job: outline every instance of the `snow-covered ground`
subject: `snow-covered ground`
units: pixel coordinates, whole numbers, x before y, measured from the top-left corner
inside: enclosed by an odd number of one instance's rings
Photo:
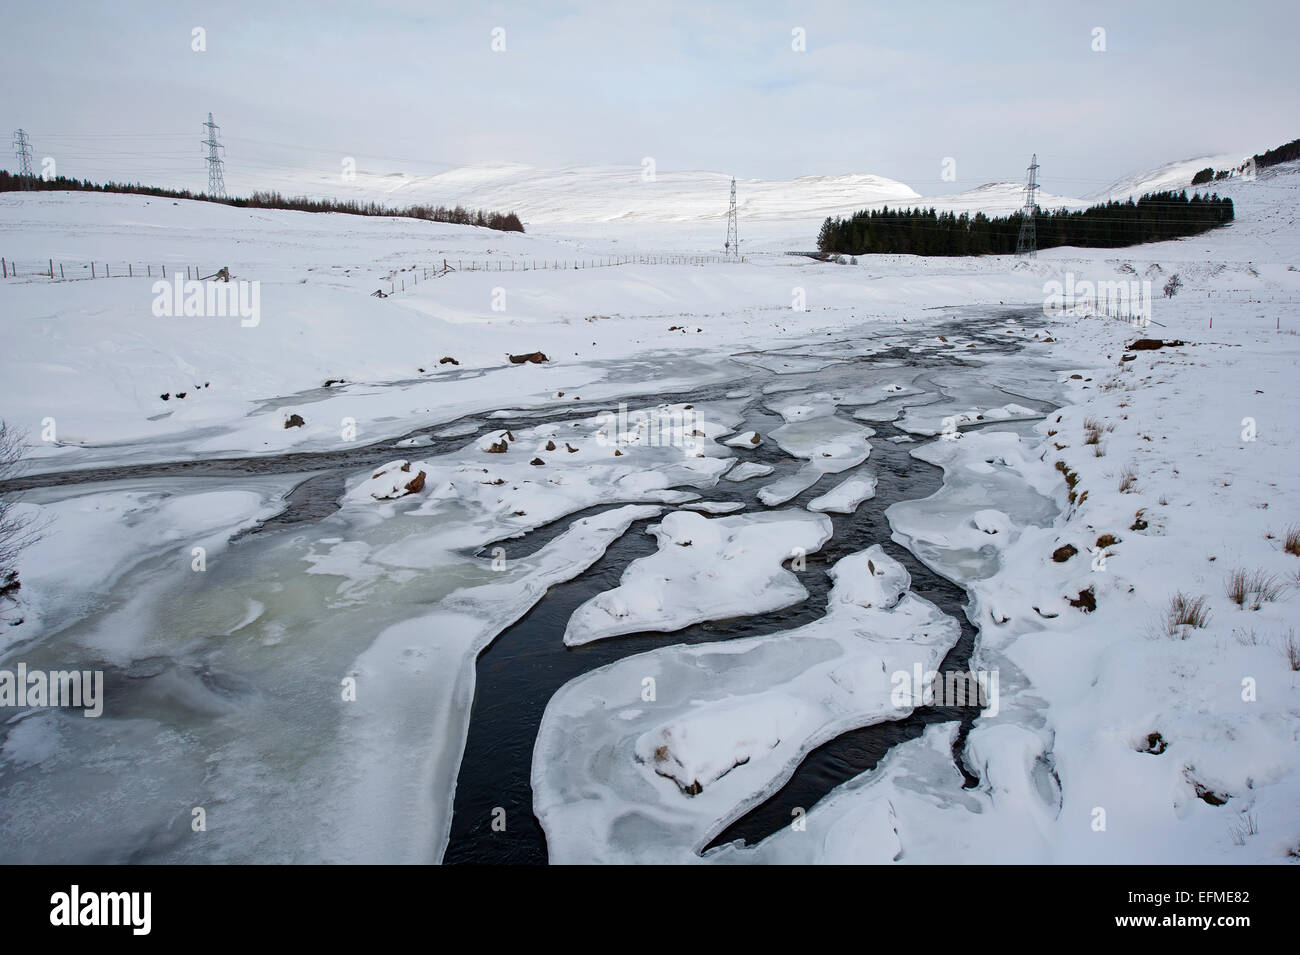
[[[156,316],[151,276],[53,282],[30,272],[0,282],[0,417],[30,433],[33,472],[50,475],[22,504],[43,522],[43,539],[21,557],[21,603],[3,610],[0,665],[105,668],[109,695],[102,719],[30,708],[0,722],[0,830],[4,861],[436,861],[444,853],[481,650],[626,534],[655,533],[659,547],[568,621],[569,644],[614,645],[629,630],[660,632],[660,644],[569,681],[549,702],[538,735],[531,784],[554,861],[1057,861],[1284,862],[1300,849],[1300,675],[1285,655],[1296,634],[1300,559],[1282,546],[1297,514],[1300,297],[1300,172],[1294,164],[1212,187],[1237,203],[1232,226],[1185,240],[1119,250],[1049,249],[1031,260],[872,256],[841,266],[782,254],[812,245],[819,217],[914,192],[880,179],[792,187],[758,194],[747,262],[690,264],[689,256],[715,254],[720,224],[687,187],[679,222],[656,206],[609,216],[595,201],[570,223],[514,234],[404,220],[244,210],[143,197],[37,193],[0,195],[0,251],[8,260],[190,265],[259,283],[260,319]],[[932,669],[957,639],[958,621],[913,591],[899,548],[966,590],[978,638],[971,669],[998,674],[999,700],[976,719],[963,748],[971,789],[952,760],[953,723],[935,724],[756,846],[702,847],[783,783],[811,750],[842,731],[906,716],[893,674]],[[687,646],[671,634],[687,624],[759,615],[802,599],[808,572],[789,564],[880,502],[877,452],[884,429],[945,482],[933,496],[888,499],[889,536],[833,563],[827,608],[812,624]],[[1151,281],[1151,326],[1041,311],[1048,281]],[[346,474],[336,512],[236,540],[323,465],[285,452],[317,452]],[[111,481],[59,486],[65,471],[233,456],[265,458],[267,473],[113,471]],[[678,443],[619,433],[619,401],[678,426]],[[1173,186],[1209,161],[1194,160],[1111,187]],[[507,169],[466,204],[514,208]],[[1204,600],[1205,626],[1169,624],[1176,595]],[[373,465],[338,456],[410,435]],[[585,186],[537,186],[558,213]],[[1007,188],[961,198],[999,212]],[[1227,587],[1236,570],[1255,580],[1238,605]],[[1126,351],[1142,335],[1182,342],[1159,350]],[[425,277],[445,260],[493,266]],[[47,833],[58,825],[65,859],[51,860]],[[981,333],[962,333],[961,312],[981,315]],[[506,559],[493,549],[515,538],[529,547]],[[1184,286],[1169,300],[1159,290],[1175,272]],[[536,351],[550,360],[512,364],[506,356]],[[207,809],[207,832],[189,826],[197,806]],[[994,355],[993,334],[1017,350]]]

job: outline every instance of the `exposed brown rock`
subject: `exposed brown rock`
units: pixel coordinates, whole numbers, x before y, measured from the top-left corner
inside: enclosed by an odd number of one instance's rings
[[[1078,594],[1077,598],[1068,600],[1071,606],[1082,610],[1086,613],[1095,611],[1096,607],[1095,593],[1091,587],[1082,591]]]

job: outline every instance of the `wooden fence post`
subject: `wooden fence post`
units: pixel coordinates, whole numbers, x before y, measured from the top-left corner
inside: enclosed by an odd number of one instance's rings
[[[60,279],[64,279],[64,268],[62,262],[60,265]]]
[[[52,280],[53,278],[53,269],[52,258],[49,261],[49,275]]]

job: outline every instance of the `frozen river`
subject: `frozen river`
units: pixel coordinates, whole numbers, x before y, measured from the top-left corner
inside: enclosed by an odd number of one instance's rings
[[[934,313],[907,324],[866,326],[854,337],[718,358],[711,382],[673,395],[627,395],[629,410],[669,407],[698,425],[700,456],[642,439],[611,449],[605,405],[567,402],[523,411],[504,406],[365,447],[292,455],[133,465],[27,477],[18,485],[49,521],[26,586],[36,595],[31,616],[7,642],[0,665],[104,670],[107,703],[100,719],[52,709],[25,710],[0,727],[0,854],[5,862],[528,862],[645,858],[650,845],[694,853],[735,840],[755,845],[933,723],[957,723],[951,760],[969,778],[961,743],[978,710],[929,705],[890,715],[847,675],[857,652],[842,634],[888,632],[889,652],[873,645],[871,661],[914,659],[964,671],[980,636],[965,618],[961,569],[979,573],[985,550],[934,544],[954,496],[1020,523],[1050,523],[1055,505],[1028,490],[1009,503],[998,487],[945,488],[943,470],[911,453],[948,429],[1028,432],[1061,401],[1060,372],[1033,351],[1034,313],[997,308]],[[868,550],[872,568],[907,594],[888,620],[836,623]],[[400,459],[427,476],[415,493],[379,498],[385,466]],[[680,766],[648,774],[643,748],[659,736],[654,758]],[[621,686],[642,706],[615,704]],[[733,762],[706,779],[720,753]]]

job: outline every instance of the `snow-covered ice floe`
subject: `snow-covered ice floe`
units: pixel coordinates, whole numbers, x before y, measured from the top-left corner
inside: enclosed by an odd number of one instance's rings
[[[808,506],[809,510],[821,512],[853,513],[861,503],[874,497],[879,477],[873,473],[862,477],[852,477],[843,481],[831,490],[809,502]]]
[[[829,412],[788,422],[771,432],[770,436],[788,455],[808,461],[799,470],[778,479],[760,489],[758,498],[766,506],[776,506],[785,503],[816,483],[823,475],[843,472],[864,462],[872,451],[868,439],[875,433],[873,429],[838,417]]]
[[[549,703],[537,737],[532,774],[535,812],[545,828],[551,862],[692,862],[714,834],[781,786],[809,750],[849,729],[907,716],[915,701],[898,697],[895,672],[934,669],[961,634],[958,622],[911,592],[908,572],[878,545],[839,560],[830,572],[834,583],[824,617],[796,629],[726,642],[665,647],[623,659],[570,681]]]
[[[1050,523],[1060,509],[1053,496],[1060,486],[1059,476],[1039,462],[1031,444],[1014,433],[989,431],[965,436],[961,441],[936,440],[911,451],[913,457],[945,468],[943,488],[925,499],[896,502],[885,511],[896,539],[933,570],[962,585],[996,572],[999,554],[1014,542],[1023,526]]]
[[[788,560],[819,549],[833,535],[830,519],[791,510],[710,519],[689,511],[675,511],[648,531],[658,539],[659,549],[655,554],[632,562],[625,571],[619,587],[596,596],[575,610],[565,630],[564,643],[573,646],[608,637],[647,630],[672,631],[703,621],[766,613],[805,600],[807,593],[795,574],[781,566]]]
[[[752,478],[765,476],[770,474],[775,470],[772,466],[755,462],[742,462],[727,472],[725,476],[727,480],[738,482],[744,481]]]

